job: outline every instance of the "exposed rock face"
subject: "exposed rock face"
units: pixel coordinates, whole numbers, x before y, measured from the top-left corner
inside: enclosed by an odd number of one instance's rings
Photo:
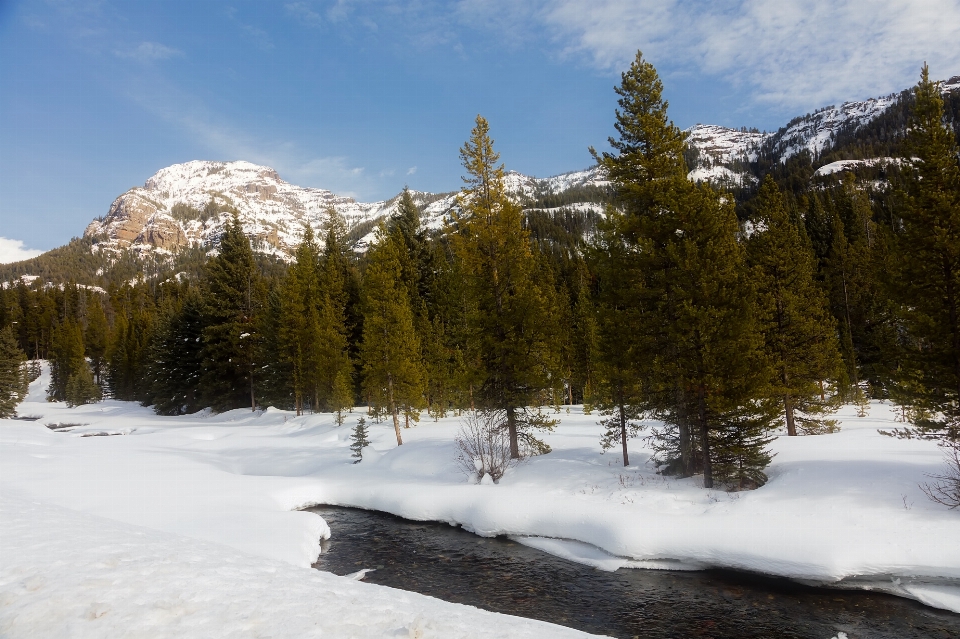
[[[134,190],[132,190],[117,198],[111,206],[107,219],[109,223],[107,234],[119,244],[128,246],[138,240],[148,224],[159,210],[157,204]]]
[[[162,213],[156,213],[148,222],[136,239],[134,243],[145,244],[164,250],[173,251],[188,244],[187,238],[181,225],[171,217]]]

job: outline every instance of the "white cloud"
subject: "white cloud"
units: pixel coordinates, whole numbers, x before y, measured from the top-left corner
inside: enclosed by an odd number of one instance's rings
[[[960,72],[960,4],[955,0],[746,0],[727,2],[636,0],[554,0],[544,5],[538,15],[551,29],[565,54],[586,55],[590,64],[602,69],[625,69],[639,48],[654,65],[692,69],[734,81],[758,102],[792,108],[820,106],[831,102],[883,94],[905,88],[917,82],[921,63],[929,61],[933,76],[945,78]]]
[[[16,262],[39,256],[43,251],[32,249],[25,249],[22,241],[0,237],[0,264],[4,264]]]
[[[417,166],[412,166],[414,167],[411,167],[407,170],[406,175],[409,176],[416,174],[417,170]]]
[[[309,27],[318,27],[322,25],[322,19],[319,13],[315,12],[306,2],[293,2],[285,5],[286,10],[302,24]]]
[[[136,48],[124,51],[115,51],[115,54],[120,57],[136,59],[142,62],[147,62],[167,59],[176,56],[184,55],[181,51],[155,42],[142,42]]]

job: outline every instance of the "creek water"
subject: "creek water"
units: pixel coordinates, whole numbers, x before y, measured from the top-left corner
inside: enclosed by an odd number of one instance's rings
[[[333,533],[314,567],[341,575],[372,567],[364,581],[411,591],[496,612],[542,620],[593,633],[626,638],[832,639],[842,632],[850,639],[960,638],[960,615],[930,608],[916,602],[880,593],[809,587],[788,580],[727,571],[664,571],[625,569],[607,573],[551,555],[504,538],[483,538],[444,523],[408,521],[385,513],[349,508],[323,506],[310,509],[326,519]]]

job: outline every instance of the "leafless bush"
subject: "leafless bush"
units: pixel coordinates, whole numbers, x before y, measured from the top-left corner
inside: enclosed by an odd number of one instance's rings
[[[927,476],[933,479],[933,483],[925,483],[920,486],[921,490],[932,500],[951,509],[960,508],[960,441],[953,441],[949,440],[939,445],[945,450],[945,471],[941,474],[932,474]]]
[[[470,412],[466,414],[456,440],[458,448],[457,463],[468,476],[475,476],[478,483],[488,474],[494,483],[498,483],[505,472],[516,460],[511,459],[509,436],[506,424],[506,417],[503,411],[492,410]]]

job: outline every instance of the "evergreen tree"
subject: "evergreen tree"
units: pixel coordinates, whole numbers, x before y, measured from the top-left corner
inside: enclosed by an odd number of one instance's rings
[[[401,279],[401,252],[396,240],[381,227],[378,242],[370,249],[368,266],[364,275],[362,293],[364,316],[363,341],[361,345],[361,358],[365,392],[375,405],[386,410],[392,416],[398,444],[402,444],[398,411],[418,409],[422,406],[423,386],[423,374],[419,339],[415,329],[406,288]]]
[[[256,364],[257,344],[258,281],[259,277],[248,238],[244,233],[238,217],[234,215],[226,225],[220,243],[219,254],[208,262],[206,269],[204,323],[204,367],[202,383],[207,402],[216,410],[221,411],[248,405],[255,411],[256,405],[254,372]]]
[[[757,290],[759,315],[769,360],[776,377],[774,393],[780,398],[788,435],[797,435],[797,417],[804,432],[819,432],[824,424],[816,417],[836,406],[826,401],[823,383],[829,380],[837,382],[842,366],[838,345],[836,324],[828,309],[826,298],[815,280],[815,258],[806,237],[787,212],[784,200],[775,182],[767,176],[754,203],[756,229],[748,243],[748,259],[753,268]]]
[[[464,327],[463,288],[455,265],[447,254],[448,245],[440,236],[426,246],[426,257],[421,271],[427,319],[419,326],[426,377],[428,410],[435,419],[443,418],[449,408],[468,406],[470,400],[464,400],[469,394],[463,354],[463,347],[466,331]]]
[[[635,364],[639,359],[632,329],[640,319],[631,286],[641,275],[632,271],[637,265],[624,242],[620,231],[624,223],[624,215],[611,207],[605,220],[598,225],[598,231],[590,253],[598,279],[598,293],[596,301],[595,382],[591,401],[605,418],[600,423],[605,429],[601,437],[601,446],[605,451],[617,443],[621,444],[624,467],[629,465],[627,440],[639,432],[644,400],[641,368]]]
[[[81,326],[76,322],[68,320],[54,330],[53,343],[50,355],[51,383],[47,390],[48,400],[53,401],[65,401],[67,397],[67,387],[69,380],[85,367],[83,336]]]
[[[915,381],[913,393],[909,388],[901,388],[902,400],[932,416],[918,422],[916,434],[955,442],[960,440],[960,170],[956,135],[945,125],[943,99],[938,84],[930,81],[928,67],[924,65],[920,81],[914,91],[916,102],[905,156],[913,159],[913,172],[907,177],[900,232],[895,236],[900,268],[895,274],[893,293],[900,307],[907,334],[903,377]]]
[[[177,415],[196,412],[203,408],[199,391],[203,369],[203,353],[204,305],[199,291],[191,286],[185,292],[182,299],[168,309],[161,318],[151,346],[151,354],[148,369],[152,384],[150,401],[159,415]]]
[[[753,306],[754,293],[747,276],[743,249],[737,241],[738,225],[731,201],[707,185],[697,185],[687,181],[683,133],[667,119],[667,106],[656,70],[640,54],[622,78],[616,126],[620,138],[609,140],[615,152],[596,156],[616,187],[619,205],[625,212],[620,229],[636,278],[625,292],[635,308],[636,324],[630,326],[638,355],[634,362],[641,372],[646,406],[665,422],[667,428],[656,432],[664,470],[687,476],[701,469],[708,489],[714,482],[714,457],[720,458],[729,439],[717,436],[730,428],[741,430],[745,456],[743,476],[767,465],[764,437],[741,427],[753,421],[768,429],[773,418],[765,384],[769,372],[762,356],[762,341]],[[716,479],[740,484],[740,479],[725,472]]]
[[[109,343],[109,327],[100,296],[95,294],[88,297],[87,314],[87,324],[84,336],[84,342],[86,355],[89,359],[92,367],[95,380],[98,385],[102,383],[103,370],[106,360],[106,356]]]
[[[345,225],[340,214],[330,208],[325,244],[320,267],[320,293],[318,335],[319,345],[315,392],[315,409],[327,408],[341,416],[344,409],[353,406],[353,392],[345,392],[347,385],[352,385],[353,369],[351,346],[360,337],[352,328],[361,322],[355,317],[351,323],[351,299],[359,296],[355,284],[355,278],[347,255],[349,250],[344,243]]]
[[[355,464],[362,462],[362,450],[371,444],[365,418],[360,417],[351,434],[351,441],[350,448],[352,452],[352,457],[356,458]]]
[[[261,334],[259,359],[261,364],[257,381],[257,393],[262,404],[272,406],[286,410],[296,410],[296,401],[290,386],[293,375],[279,337],[284,293],[281,279],[267,287],[268,293],[263,311],[259,317],[259,329]]]
[[[28,379],[25,366],[26,356],[17,344],[12,327],[8,325],[0,331],[0,418],[8,418],[16,415],[16,407],[27,395]]]
[[[554,283],[537,281],[538,265],[532,250],[529,233],[523,226],[522,209],[507,197],[504,188],[504,170],[494,149],[487,121],[479,115],[470,138],[461,149],[460,156],[468,175],[458,200],[460,211],[456,216],[457,228],[452,240],[455,255],[464,278],[464,288],[468,302],[466,313],[468,359],[477,366],[480,400],[484,408],[505,410],[512,458],[519,458],[522,446],[532,453],[549,452],[549,447],[533,435],[535,428],[552,428],[552,423],[525,409],[537,401],[542,393],[552,388],[551,377],[558,379],[556,334],[549,295]]]
[[[69,407],[73,407],[98,402],[102,400],[102,390],[99,385],[95,382],[93,375],[85,360],[74,373],[71,374],[67,383],[64,398]]]
[[[890,363],[896,361],[895,345],[898,339],[892,309],[880,280],[886,258],[884,254],[885,245],[873,219],[873,212],[867,196],[851,177],[847,177],[840,185],[828,193],[827,206],[831,221],[831,246],[824,270],[830,291],[831,305],[840,329],[841,353],[845,361],[850,388],[847,394],[855,399],[863,393],[861,382],[865,382],[875,396],[882,396],[891,376]]]
[[[303,239],[295,253],[295,262],[288,271],[283,281],[280,299],[280,314],[277,326],[281,357],[286,365],[290,375],[289,383],[294,397],[294,404],[297,415],[302,415],[305,398],[312,399],[320,386],[319,374],[323,364],[320,352],[320,292],[319,269],[320,254],[310,227],[306,225]]]
[[[150,362],[150,347],[155,327],[156,311],[151,291],[142,283],[135,286],[125,285],[113,295],[111,303],[118,311],[108,350],[108,361],[107,380],[112,398],[129,401],[139,401],[145,404],[152,403],[152,382],[146,371]]]

